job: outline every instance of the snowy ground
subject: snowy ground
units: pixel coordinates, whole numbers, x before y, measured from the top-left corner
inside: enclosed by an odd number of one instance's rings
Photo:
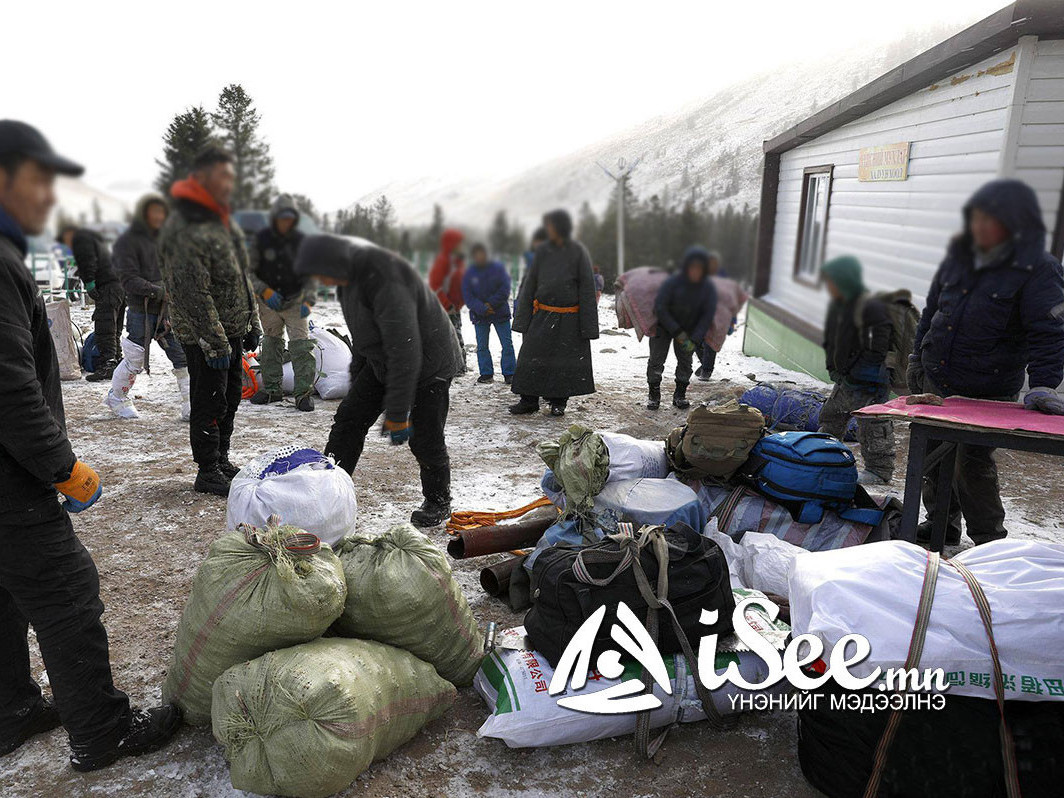
[[[116,683],[139,704],[157,703],[176,627],[194,573],[210,542],[224,531],[225,502],[192,492],[194,471],[167,361],[157,346],[152,353],[153,376],[139,379],[134,393],[142,418],[131,423],[113,419],[99,401],[106,387],[82,381],[63,384],[69,431],[77,453],[100,472],[106,490],[100,503],[73,521],[100,570]],[[639,761],[628,738],[549,749],[510,750],[500,741],[475,737],[488,711],[472,689],[462,690],[452,711],[386,760],[375,765],[342,795],[352,796],[461,795],[627,795],[816,796],[801,775],[795,753],[795,718],[783,713],[746,716],[734,731],[716,733],[703,724],[689,724],[671,732],[662,766]],[[543,466],[533,450],[537,441],[557,435],[571,422],[648,438],[662,438],[684,415],[667,404],[656,414],[643,409],[647,347],[629,331],[616,331],[611,301],[605,297],[599,315],[605,333],[593,344],[598,393],[571,401],[566,419],[509,416],[505,408],[514,398],[503,383],[476,385],[475,355],[468,356],[472,370],[453,383],[449,429],[455,509],[508,509],[536,499]],[[89,775],[75,774],[67,764],[66,736],[59,731],[40,737],[0,761],[0,794],[11,797],[113,795],[147,795],[172,798],[245,795],[231,788],[223,753],[207,730],[184,729],[166,750]],[[356,477],[362,532],[379,532],[404,519],[421,500],[411,453],[371,434]],[[1002,452],[1003,487],[1012,535],[1064,541],[1058,510],[1063,497],[1052,465],[1032,455]],[[322,448],[336,402],[320,402],[314,414],[301,414],[289,406],[254,407],[244,402],[239,411],[232,455],[237,463],[277,446],[296,443]],[[714,382],[692,384],[693,400],[731,398],[752,384],[747,374],[762,380],[791,379],[809,386],[810,378],[740,354],[741,331],[732,337],[719,357]],[[455,571],[478,618],[508,628],[522,619],[479,590],[478,571],[493,558],[455,563]],[[343,325],[338,306],[326,303],[315,310],[319,325]],[[907,440],[899,428],[899,465]],[[38,657],[34,665],[43,684],[47,679]],[[79,309],[75,321],[88,325],[87,315]],[[443,546],[447,536],[439,530],[432,537]],[[902,467],[893,489],[901,494]],[[475,340],[467,320],[464,340]]]

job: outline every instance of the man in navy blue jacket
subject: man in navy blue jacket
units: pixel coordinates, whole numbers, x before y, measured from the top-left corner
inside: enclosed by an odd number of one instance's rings
[[[976,192],[963,209],[965,230],[953,240],[933,280],[917,333],[907,377],[910,391],[1014,401],[1024,386],[1025,370],[1031,387],[1023,401],[1029,409],[1064,415],[1064,404],[1055,392],[1064,377],[1064,274],[1059,263],[1046,249],[1043,217],[1034,190],[1019,180],[992,180]],[[946,543],[960,542],[960,512],[964,515],[969,537],[978,544],[1006,536],[993,449],[961,445],[959,449]],[[936,509],[936,473],[925,474],[924,499],[930,520],[921,525],[920,536],[929,538],[931,521]]]
[[[646,408],[656,410],[660,405],[660,388],[667,356],[671,344],[677,359],[675,375],[676,383],[673,399],[674,406],[684,410],[691,405],[685,394],[692,375],[692,356],[712,325],[716,311],[717,295],[715,287],[709,278],[710,252],[701,246],[692,246],[685,252],[680,270],[666,279],[659,290],[655,303],[655,312],[657,319],[657,334],[649,338],[650,353],[647,370],[649,393]]]
[[[509,300],[511,285],[509,273],[503,264],[497,261],[489,261],[486,247],[478,242],[471,249],[473,266],[465,272],[462,282],[462,294],[476,333],[478,363],[480,374],[477,383],[491,383],[494,379],[494,368],[489,345],[491,328],[494,328],[501,344],[502,350],[500,367],[506,384],[511,384],[516,365],[510,325],[511,313]]]

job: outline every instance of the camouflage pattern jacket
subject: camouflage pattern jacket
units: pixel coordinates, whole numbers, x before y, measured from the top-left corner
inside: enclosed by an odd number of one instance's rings
[[[241,338],[251,330],[261,331],[249,276],[249,258],[242,231],[234,224],[227,225],[217,213],[191,200],[178,198],[159,236],[160,265],[170,302],[171,321],[176,335],[183,345],[198,345],[207,359],[232,355],[228,339]]]

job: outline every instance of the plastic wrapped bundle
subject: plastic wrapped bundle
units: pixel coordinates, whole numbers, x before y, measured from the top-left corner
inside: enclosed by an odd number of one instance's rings
[[[436,674],[432,666],[399,649],[371,641],[328,638],[273,652],[229,669],[214,683],[212,721],[214,737],[224,746],[234,788],[261,794],[276,794],[301,798],[323,798],[347,787],[375,760],[381,759],[414,737],[426,724],[444,714],[454,701],[456,689]]]
[[[336,625],[337,631],[345,636],[371,639],[401,648],[432,664],[443,678],[458,686],[470,685],[483,657],[483,638],[476,621],[443,553],[424,535],[408,524],[402,524],[377,537],[353,536],[345,539],[337,549],[348,585],[350,599]]]
[[[272,650],[304,642],[322,635],[343,611],[347,588],[340,562],[329,547],[320,545],[317,538],[293,527],[270,526],[266,529],[247,528],[216,539],[197,572],[177,630],[175,649],[163,690],[164,701],[178,704],[189,724],[202,725],[210,721],[212,687],[215,679],[229,667]]]

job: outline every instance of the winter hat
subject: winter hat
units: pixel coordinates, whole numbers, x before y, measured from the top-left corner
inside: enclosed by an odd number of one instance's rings
[[[988,182],[975,192],[963,208],[963,215],[966,230],[973,209],[977,209],[993,217],[1003,224],[1016,239],[1025,239],[1037,241],[1043,247],[1046,228],[1036,193],[1031,187],[1022,181],[1013,179],[1001,179]]]
[[[700,245],[691,245],[684,253],[681,264],[681,270],[685,271],[692,262],[699,261],[703,266],[704,274],[708,274],[711,253],[704,247]]]
[[[330,234],[317,234],[306,237],[298,248],[294,267],[296,274],[307,275],[324,276],[342,280],[351,280],[355,257],[362,248],[341,236]]]
[[[862,267],[860,261],[855,256],[845,255],[833,259],[825,263],[821,269],[822,273],[831,280],[847,300],[855,298],[865,290],[862,274]]]
[[[571,216],[565,209],[556,209],[544,215],[543,219],[544,227],[546,227],[548,223],[553,226],[555,230],[561,238],[567,241],[571,239],[573,230],[573,225]]]

